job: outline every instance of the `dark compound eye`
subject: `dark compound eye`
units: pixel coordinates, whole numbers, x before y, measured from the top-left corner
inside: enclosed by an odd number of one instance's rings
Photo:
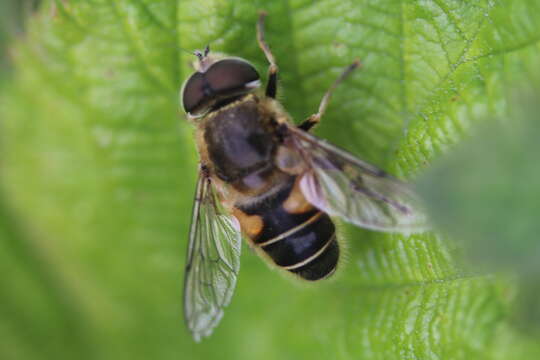
[[[218,93],[225,95],[227,93],[245,89],[247,85],[259,80],[259,75],[253,66],[246,62],[238,59],[226,59],[217,62],[210,67],[206,73],[206,77],[212,89]]]
[[[184,87],[182,96],[184,109],[187,113],[192,113],[198,108],[202,106],[205,99],[205,81],[204,74],[197,72],[191,76]]]
[[[215,63],[204,73],[197,72],[188,79],[183,91],[183,104],[185,112],[195,115],[203,113],[210,107],[219,100],[243,94],[259,86],[259,75],[253,66],[245,61],[238,59],[224,59]]]

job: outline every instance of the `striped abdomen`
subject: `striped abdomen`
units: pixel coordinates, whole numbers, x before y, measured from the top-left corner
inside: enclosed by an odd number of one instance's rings
[[[276,193],[255,204],[237,206],[234,212],[241,224],[243,231],[251,240],[253,244],[265,252],[273,261],[277,265],[307,280],[318,280],[329,276],[335,271],[339,256],[339,249],[335,233],[335,226],[327,214],[313,207],[304,197],[295,180],[296,177],[291,177]]]

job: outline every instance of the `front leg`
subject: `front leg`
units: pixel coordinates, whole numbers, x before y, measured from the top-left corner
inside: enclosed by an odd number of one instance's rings
[[[321,118],[326,110],[328,104],[333,92],[338,85],[354,70],[360,66],[359,60],[356,60],[350,65],[346,68],[338,78],[331,86],[325,94],[322,99],[317,113],[312,115],[302,122],[298,127],[299,128],[306,131],[310,131],[313,127],[319,123]]]
[[[266,89],[266,96],[271,98],[275,98],[277,93],[278,68],[275,62],[274,57],[268,45],[265,40],[264,33],[264,20],[268,13],[264,12],[260,12],[259,19],[257,25],[257,39],[260,47],[264,53],[269,63],[270,63],[268,71],[268,81]]]

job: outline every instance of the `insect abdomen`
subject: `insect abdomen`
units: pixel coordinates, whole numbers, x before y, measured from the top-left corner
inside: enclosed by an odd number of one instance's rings
[[[339,249],[335,233],[335,226],[327,214],[318,210],[305,200],[293,176],[288,183],[270,198],[251,206],[239,206],[235,212],[245,233],[249,236],[253,243],[267,254],[277,266],[281,267],[307,280],[318,280],[330,276],[335,270],[339,256]]]

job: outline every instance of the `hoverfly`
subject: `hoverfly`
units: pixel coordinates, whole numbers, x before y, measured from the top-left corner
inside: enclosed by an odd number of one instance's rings
[[[425,220],[418,208],[416,196],[402,183],[376,167],[310,134],[310,130],[319,122],[325,111],[334,88],[359,66],[358,60],[348,66],[323,97],[317,112],[297,126],[276,99],[278,68],[264,37],[264,21],[266,14],[261,13],[257,26],[257,40],[269,63],[268,80],[264,94],[259,91],[261,83],[257,70],[247,61],[239,58],[210,56],[208,46],[204,52],[195,52],[198,58],[195,73],[185,82],[180,96],[188,118],[195,126],[200,165],[190,231],[184,282],[184,312],[187,325],[196,341],[210,334],[223,316],[223,309],[231,300],[238,272],[242,236],[246,237],[253,248],[270,262],[302,279],[314,281],[330,277],[336,269],[340,252],[332,217],[338,217],[357,226],[380,231],[416,231],[424,228]]]

